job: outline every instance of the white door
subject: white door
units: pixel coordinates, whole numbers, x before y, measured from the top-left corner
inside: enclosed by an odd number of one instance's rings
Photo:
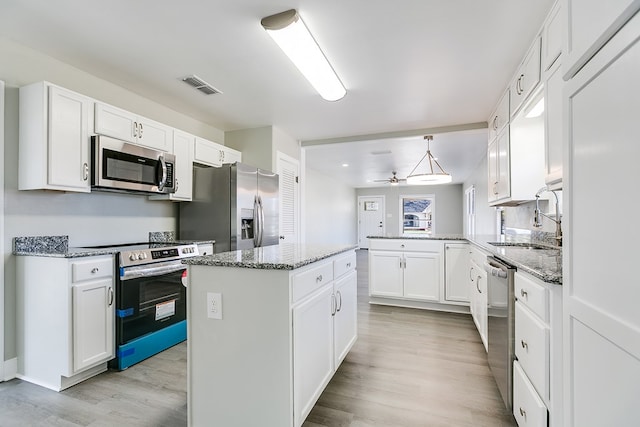
[[[368,249],[368,241],[367,236],[382,236],[385,232],[385,223],[384,219],[385,211],[385,200],[384,196],[360,196],[358,199],[358,243],[360,248]]]
[[[277,174],[279,175],[280,209],[279,223],[280,239],[282,242],[295,243],[299,243],[300,203],[300,194],[299,175],[300,170],[299,161],[278,151],[277,156]]]

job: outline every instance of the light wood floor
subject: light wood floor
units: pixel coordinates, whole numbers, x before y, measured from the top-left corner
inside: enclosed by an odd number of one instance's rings
[[[485,353],[470,316],[464,315],[368,305],[367,251],[358,251],[358,305],[359,339],[322,395],[303,427],[332,427],[515,426],[513,419],[505,410],[487,364]],[[109,371],[62,392],[58,393],[18,380],[0,383],[0,426],[114,426],[177,427],[186,425],[186,343],[182,343],[122,372]]]

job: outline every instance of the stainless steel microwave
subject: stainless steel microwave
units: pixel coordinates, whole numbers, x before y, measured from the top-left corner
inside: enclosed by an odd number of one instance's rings
[[[119,140],[99,135],[91,137],[92,189],[98,190],[145,193],[150,194],[159,194],[174,193],[176,185],[175,178],[175,155],[142,147]]]

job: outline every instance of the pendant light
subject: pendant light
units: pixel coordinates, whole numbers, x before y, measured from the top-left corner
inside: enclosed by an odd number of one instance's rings
[[[431,153],[430,148],[430,143],[433,139],[433,135],[428,135],[423,137],[427,142],[427,152],[421,159],[411,172],[407,178],[407,184],[412,185],[433,185],[449,183],[452,181],[452,176],[444,171],[444,170]],[[426,157],[428,158],[429,164],[429,172],[421,174],[413,174]],[[439,168],[440,172],[434,172],[433,163]]]

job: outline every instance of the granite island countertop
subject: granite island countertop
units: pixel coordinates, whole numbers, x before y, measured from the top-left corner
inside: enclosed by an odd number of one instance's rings
[[[370,239],[401,239],[442,240],[458,240],[467,241],[505,262],[511,265],[548,283],[557,284],[562,284],[562,249],[554,246],[536,241],[527,236],[515,236],[475,235],[471,238],[456,234],[448,235],[444,234],[440,235],[436,234],[431,236],[369,236]],[[508,244],[511,246],[497,246],[490,243]],[[535,244],[535,249],[529,246]]]
[[[281,270],[293,270],[340,253],[355,249],[358,245],[301,245],[290,243],[279,243],[281,244],[257,248],[233,251],[204,256],[195,257],[181,260],[184,264],[258,269]]]

